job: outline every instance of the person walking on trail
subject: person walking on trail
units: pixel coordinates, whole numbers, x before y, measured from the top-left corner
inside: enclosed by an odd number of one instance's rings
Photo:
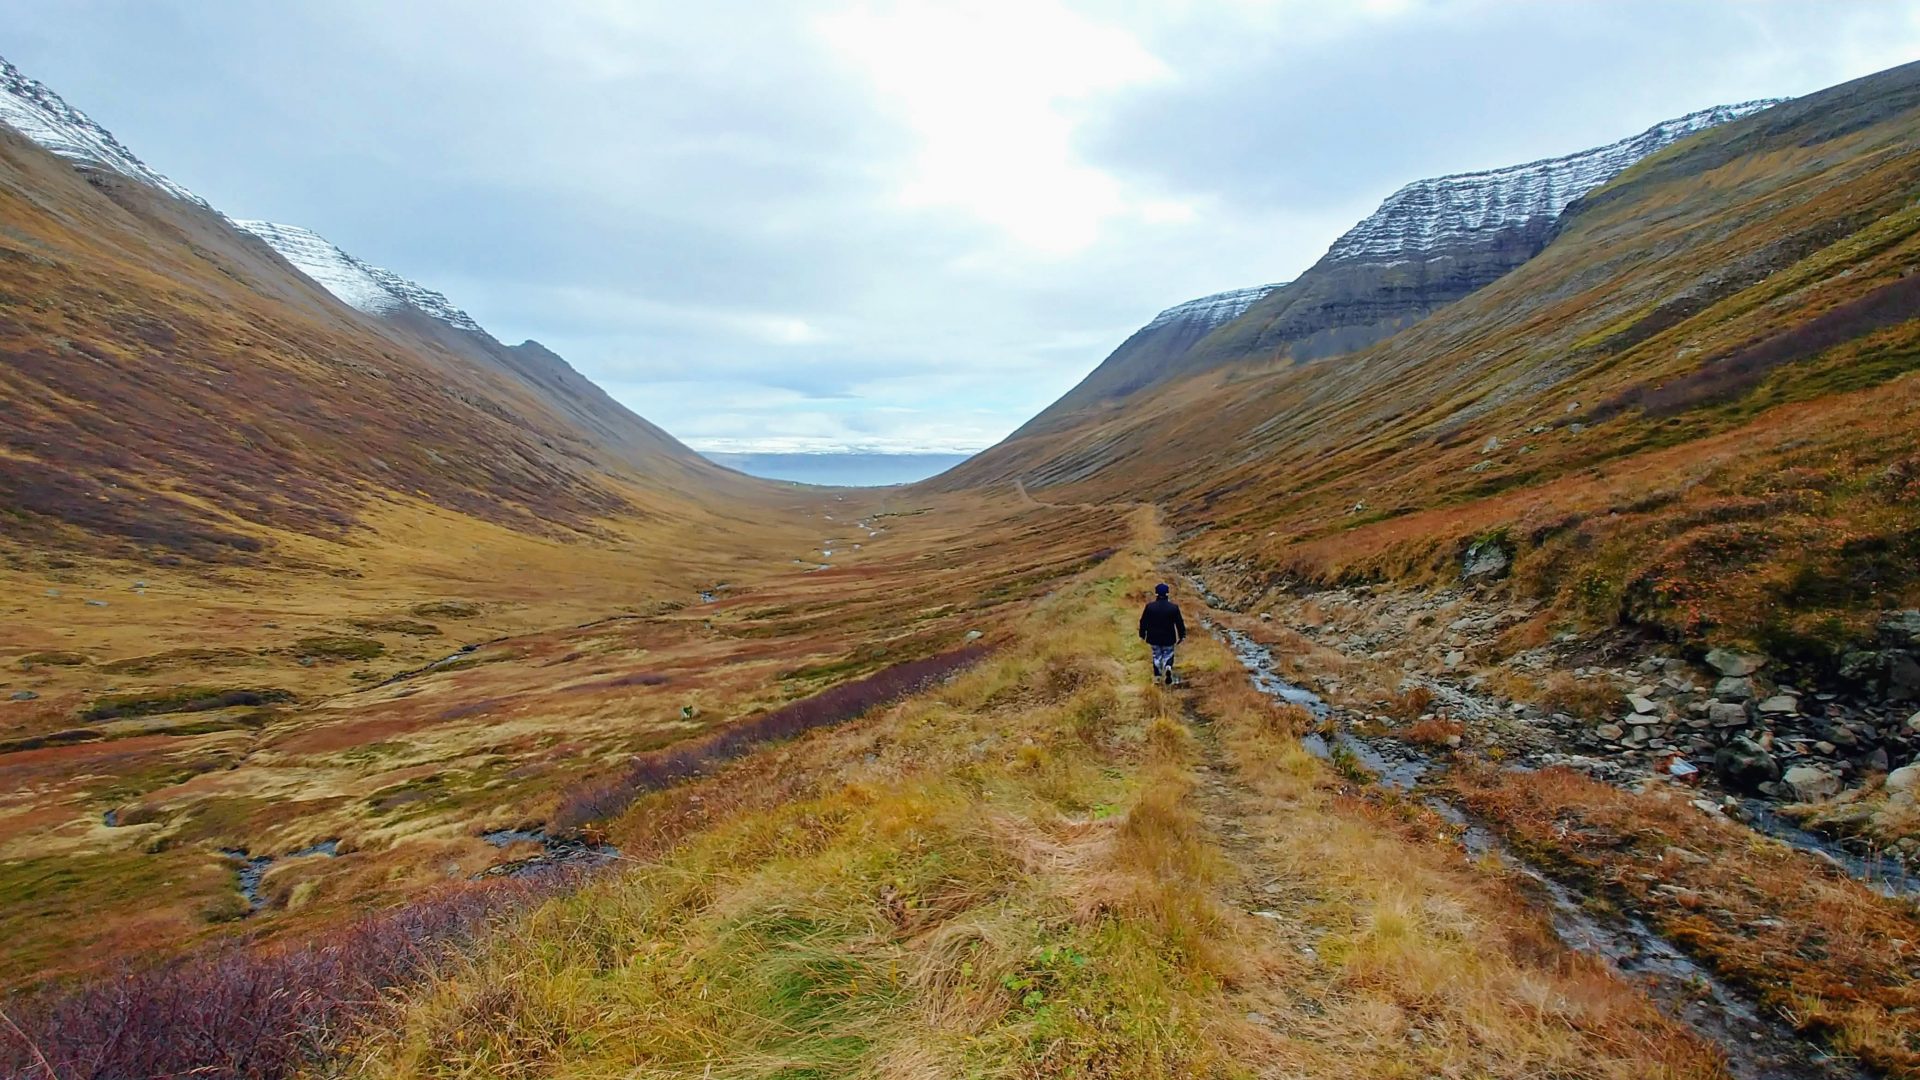
[[[1185,639],[1186,630],[1179,606],[1168,599],[1169,586],[1163,583],[1155,587],[1156,597],[1144,607],[1139,620],[1139,637],[1150,645],[1154,679],[1169,685],[1174,685],[1173,660],[1175,646]]]

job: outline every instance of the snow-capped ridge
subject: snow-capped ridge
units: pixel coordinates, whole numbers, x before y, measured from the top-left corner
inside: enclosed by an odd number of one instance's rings
[[[24,75],[4,57],[0,57],[0,122],[4,122],[35,143],[72,162],[116,172],[152,186],[175,197],[210,210],[209,203],[145,164],[105,129],[69,104],[45,85]]]
[[[1461,173],[1417,181],[1397,190],[1374,212],[1336,240],[1325,257],[1330,261],[1378,261],[1433,251],[1455,242],[1537,219],[1554,220],[1577,198],[1601,186],[1650,155],[1690,135],[1756,113],[1786,99],[1762,99],[1700,110],[1656,125],[1639,134],[1602,146],[1563,156],[1489,170]]]
[[[1177,321],[1201,324],[1209,328],[1223,324],[1239,316],[1255,303],[1286,283],[1273,283],[1212,294],[1176,305],[1161,312],[1142,329],[1152,329]]]
[[[236,226],[262,239],[291,264],[352,308],[372,315],[390,315],[408,307],[467,332],[485,334],[481,326],[442,294],[385,269],[357,260],[309,229],[264,221],[231,221]],[[40,146],[75,164],[116,172],[217,214],[212,205],[142,162],[111,133],[73,107],[45,85],[24,75],[10,62],[0,56],[0,119]]]
[[[442,294],[385,269],[364,262],[352,256],[313,231],[303,227],[256,220],[237,220],[233,224],[261,239],[296,268],[348,305],[367,314],[389,315],[409,307],[464,331],[485,334],[479,324]]]

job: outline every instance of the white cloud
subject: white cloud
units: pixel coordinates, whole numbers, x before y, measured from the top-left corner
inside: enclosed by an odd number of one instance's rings
[[[959,208],[1039,253],[1064,256],[1091,246],[1108,220],[1129,215],[1152,221],[1184,220],[1178,201],[1143,197],[1080,157],[1074,141],[1082,107],[1106,94],[1171,77],[1168,68],[1126,30],[1085,17],[1051,0],[985,0],[960,6],[917,2],[860,6],[820,18],[817,25],[823,38],[871,79],[879,107],[902,121],[918,138],[918,149],[897,182],[897,198],[911,208]]]

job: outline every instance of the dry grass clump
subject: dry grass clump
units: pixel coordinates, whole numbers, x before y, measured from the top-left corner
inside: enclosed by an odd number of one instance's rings
[[[1465,734],[1465,724],[1442,717],[1433,717],[1398,728],[1392,733],[1396,738],[1413,745],[1439,749],[1451,749],[1459,746]]]
[[[1920,1064],[1920,920],[1910,904],[1882,897],[1820,860],[1693,807],[1684,792],[1629,793],[1562,768],[1529,773],[1461,771],[1453,782],[1475,811],[1503,825],[1512,841],[1543,861],[1591,882],[1596,891],[1649,913],[1660,931],[1711,962],[1724,977],[1744,985],[1801,1030],[1892,1074],[1912,1075]]]

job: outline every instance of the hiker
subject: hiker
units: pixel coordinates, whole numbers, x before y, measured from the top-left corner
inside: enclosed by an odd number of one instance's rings
[[[1186,630],[1179,607],[1168,599],[1169,586],[1163,583],[1155,587],[1156,598],[1144,607],[1139,620],[1139,637],[1150,645],[1154,679],[1173,686],[1175,680],[1172,665],[1175,646],[1185,639]]]

